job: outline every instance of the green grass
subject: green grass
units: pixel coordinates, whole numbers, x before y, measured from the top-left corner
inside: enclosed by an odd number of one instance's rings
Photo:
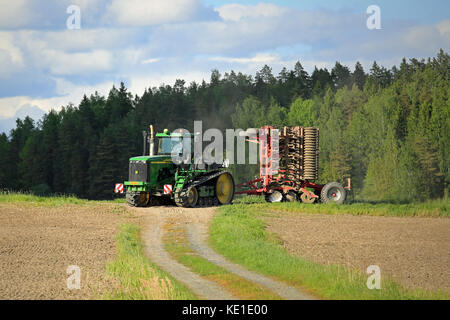
[[[74,196],[70,196],[64,195],[47,197],[37,196],[30,193],[18,192],[0,192],[0,204],[3,203],[13,204],[14,203],[27,204],[33,206],[45,206],[54,207],[68,205],[83,205],[95,202],[93,201],[79,199]]]
[[[125,203],[127,202],[125,198],[116,198],[110,202],[117,203]]]
[[[105,299],[126,300],[191,300],[198,298],[185,287],[148,260],[144,255],[139,233],[141,229],[137,226],[129,224],[123,224],[117,237],[117,258],[107,265],[107,274],[117,280],[121,284],[112,292],[106,294]]]
[[[259,204],[250,204],[245,203],[221,207],[212,222],[210,229],[210,240],[213,247],[230,260],[243,265],[250,269],[275,278],[307,291],[319,297],[329,299],[449,299],[448,293],[434,293],[418,290],[407,290],[392,280],[382,277],[382,290],[370,290],[366,287],[367,275],[355,270],[351,270],[343,266],[331,265],[321,265],[305,259],[291,255],[285,250],[280,245],[271,235],[266,232],[264,222],[258,217],[269,207]],[[284,204],[280,204],[277,209],[282,208]],[[287,208],[295,208],[288,204]]]
[[[299,202],[287,203],[288,202],[278,203],[266,203],[263,197],[248,196],[239,198],[234,203],[252,204],[262,211],[267,210],[276,211],[332,214],[372,215],[375,216],[411,216],[434,217],[450,217],[450,200],[446,199],[432,200],[420,203],[399,204],[387,203],[376,203],[358,202],[340,205],[332,204],[303,204]]]
[[[207,260],[200,256],[190,247],[187,239],[186,232],[183,228],[177,226],[169,223],[165,227],[167,231],[164,237],[165,248],[173,258],[181,263],[200,276],[217,283],[225,288],[238,298],[245,300],[281,300],[282,298],[268,289],[242,278]]]
[[[109,201],[105,200],[101,201],[97,201],[84,199],[80,199],[72,195],[37,196],[29,192],[18,192],[0,191],[0,204],[4,203],[9,204],[21,204],[33,206],[57,207],[61,206],[70,205],[93,205],[103,203],[107,203],[122,204],[127,202],[124,198],[118,198]]]

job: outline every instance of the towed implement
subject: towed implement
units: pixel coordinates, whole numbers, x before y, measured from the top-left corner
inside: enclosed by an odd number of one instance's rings
[[[150,137],[144,130],[144,155],[130,158],[129,165],[129,181],[125,181],[127,203],[132,206],[140,207],[173,203],[181,207],[212,206],[229,204],[233,201],[235,187],[232,175],[224,169],[223,164],[194,163],[193,156],[191,161],[178,164],[171,160],[174,153],[183,154],[183,148],[192,149],[194,134],[185,135],[178,133],[169,133],[166,128],[163,133],[154,134],[153,126],[150,126]],[[149,154],[145,155],[147,143],[149,143]]]
[[[319,129],[311,127],[284,127],[279,130],[267,125],[259,130],[259,135],[254,139],[247,141],[259,143],[260,169],[260,178],[237,185],[238,190],[236,194],[258,195],[265,196],[266,202],[299,201],[306,203],[313,203],[317,201],[324,203],[334,203],[341,204],[345,201],[347,192],[350,188],[350,178],[346,187],[337,182],[331,182],[324,185],[315,183],[318,177],[319,163]]]

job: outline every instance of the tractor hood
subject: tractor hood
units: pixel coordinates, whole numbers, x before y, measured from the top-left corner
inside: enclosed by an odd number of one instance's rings
[[[128,160],[133,161],[144,161],[149,163],[154,162],[162,162],[160,161],[168,162],[172,162],[171,157],[170,155],[157,155],[153,156],[141,156],[133,157]]]

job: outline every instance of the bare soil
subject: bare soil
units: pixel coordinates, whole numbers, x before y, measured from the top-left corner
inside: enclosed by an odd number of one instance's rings
[[[106,263],[114,258],[116,253],[115,240],[120,223],[130,220],[130,215],[123,206],[111,204],[53,207],[33,207],[29,205],[13,204],[0,204],[0,299],[97,299],[102,298],[103,294],[113,288],[116,284],[106,276],[105,269]],[[81,290],[68,290],[67,285],[67,280],[70,275],[66,273],[69,265],[79,266],[81,270]]]
[[[378,265],[381,270],[381,275],[389,275],[408,288],[419,288],[427,290],[450,290],[450,218],[394,217],[339,215],[304,214],[297,213],[281,214],[277,213],[273,216],[263,218],[268,224],[268,231],[274,233],[282,242],[284,247],[292,254],[309,259],[322,264],[337,264],[359,269],[364,273],[369,265]]]

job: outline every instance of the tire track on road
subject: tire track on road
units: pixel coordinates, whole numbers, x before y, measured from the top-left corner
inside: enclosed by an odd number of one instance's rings
[[[145,244],[145,251],[150,260],[167,272],[178,281],[184,284],[196,294],[200,299],[215,300],[233,300],[237,299],[226,290],[212,281],[207,280],[194,273],[186,267],[170,257],[163,244],[162,239],[163,232],[162,228],[165,223],[167,214],[164,208],[152,208],[152,210],[159,209],[157,212],[149,212],[145,218],[146,226],[143,233],[143,240]]]

